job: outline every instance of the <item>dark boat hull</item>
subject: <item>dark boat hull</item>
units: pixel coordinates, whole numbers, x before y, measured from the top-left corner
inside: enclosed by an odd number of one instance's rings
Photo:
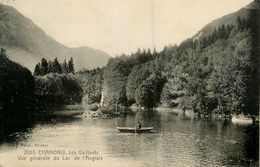
[[[120,132],[129,133],[144,133],[151,132],[153,129],[153,127],[144,127],[140,129],[136,128],[128,127],[117,127],[117,128]]]

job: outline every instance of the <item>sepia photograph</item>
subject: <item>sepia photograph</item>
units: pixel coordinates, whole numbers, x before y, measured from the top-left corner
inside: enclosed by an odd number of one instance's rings
[[[111,0],[0,0],[0,167],[214,167],[259,167],[260,60],[260,0]]]

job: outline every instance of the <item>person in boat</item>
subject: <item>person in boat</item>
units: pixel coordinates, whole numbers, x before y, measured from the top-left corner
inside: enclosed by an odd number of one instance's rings
[[[142,127],[141,123],[140,122],[139,120],[138,123],[136,126],[137,129],[141,129]]]

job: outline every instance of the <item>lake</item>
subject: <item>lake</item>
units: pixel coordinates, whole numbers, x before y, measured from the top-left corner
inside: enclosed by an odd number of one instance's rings
[[[168,112],[155,112],[139,112],[134,115],[108,119],[88,118],[82,118],[64,119],[56,118],[49,121],[40,121],[24,131],[11,134],[5,142],[0,145],[0,166],[6,167],[13,166],[19,166],[23,167],[32,166],[40,166],[44,167],[59,166],[80,166],[94,167],[98,166],[103,167],[109,166],[116,167],[140,167],[205,166],[258,166],[259,161],[258,154],[258,126],[233,124],[227,121],[216,120],[196,119]],[[140,120],[143,126],[154,126],[154,132],[138,134],[132,133],[120,133],[115,126],[134,126]]]

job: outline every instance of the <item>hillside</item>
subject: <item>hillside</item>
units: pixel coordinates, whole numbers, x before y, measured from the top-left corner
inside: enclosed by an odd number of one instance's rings
[[[260,8],[260,1],[256,0],[246,6],[235,12],[224,16],[215,20],[214,20],[210,23],[205,26],[196,34],[191,38],[194,39],[198,39],[198,38],[207,36],[213,32],[215,28],[219,27],[221,25],[235,24],[236,21],[238,17],[246,19],[250,19],[248,18],[251,17],[252,13],[252,10],[259,10]]]
[[[70,48],[59,43],[49,36],[29,19],[25,17],[18,11],[12,7],[0,4],[0,47],[3,47],[7,49],[8,55],[13,55],[9,58],[12,60],[18,62],[31,70],[35,67],[36,63],[43,57],[48,60],[57,57],[61,60],[66,59],[73,57],[75,64],[76,70],[83,68],[91,68],[100,67],[106,65],[109,55],[102,51],[94,49],[88,47]]]
[[[115,107],[115,103],[122,106],[127,106],[143,108],[148,110],[157,107],[164,107],[177,108],[184,111],[188,110],[192,110],[200,116],[209,117],[213,114],[226,118],[233,114],[242,114],[258,115],[259,108],[258,104],[259,98],[258,90],[257,72],[259,52],[259,30],[256,21],[259,16],[255,15],[259,10],[259,1],[256,1],[236,12],[213,21],[207,25],[196,35],[184,41],[178,46],[167,46],[160,52],[145,50],[139,50],[130,55],[124,55],[110,59],[107,65],[99,71],[95,70],[79,73],[86,99],[88,103],[97,102],[101,99],[104,99],[102,105],[106,107]],[[88,85],[101,85],[94,88]]]

